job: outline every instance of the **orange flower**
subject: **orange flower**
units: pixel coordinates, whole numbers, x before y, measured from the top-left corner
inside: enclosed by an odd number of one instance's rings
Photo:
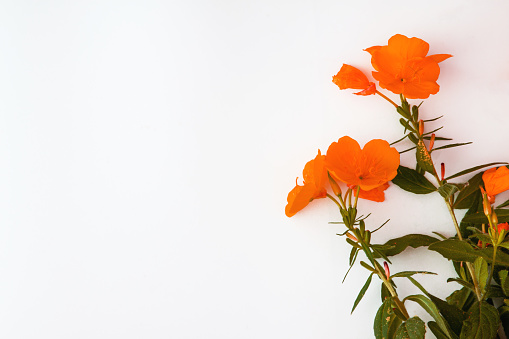
[[[398,34],[390,38],[387,46],[374,46],[366,49],[372,56],[371,62],[376,71],[373,76],[379,83],[380,87],[384,88],[396,94],[402,94],[406,97],[412,99],[423,99],[428,98],[430,94],[436,94],[439,90],[439,86],[436,82],[440,73],[440,69],[438,63],[447,59],[453,55],[447,54],[439,54],[426,56],[429,50],[429,43],[415,37],[411,38]]]
[[[365,96],[377,93],[376,92],[376,87],[374,83],[369,81],[365,74],[358,69],[352,66],[345,64],[344,63],[339,72],[334,76],[332,81],[342,90],[347,89],[361,89],[362,91],[353,94]]]
[[[358,186],[365,191],[369,191],[378,187],[393,179],[396,175],[400,160],[398,151],[390,146],[387,141],[377,139],[369,141],[362,150],[356,141],[346,135],[330,145],[326,155],[326,161],[328,169],[332,176],[345,183],[350,186]]]
[[[387,182],[383,184],[382,185],[370,190],[366,191],[361,189],[359,192],[359,198],[360,198],[377,202],[383,202],[385,199],[384,191],[390,186]],[[352,187],[353,191],[355,192],[357,188],[355,185],[354,187]]]
[[[326,197],[327,192],[325,186],[327,179],[327,172],[325,166],[325,156],[318,151],[318,155],[306,164],[303,171],[304,185],[302,186],[297,185],[289,192],[287,199],[287,204],[285,208],[285,214],[289,217],[291,217],[308,205],[313,199]]]
[[[486,192],[490,198],[509,189],[509,169],[504,166],[497,168],[492,168],[484,172],[482,176],[485,186]]]

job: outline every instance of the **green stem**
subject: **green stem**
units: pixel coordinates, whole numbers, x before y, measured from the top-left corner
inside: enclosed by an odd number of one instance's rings
[[[334,197],[327,193],[327,197],[329,198],[341,209],[343,208],[340,204]]]

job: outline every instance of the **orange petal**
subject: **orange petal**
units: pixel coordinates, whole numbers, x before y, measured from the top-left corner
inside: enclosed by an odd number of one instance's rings
[[[374,83],[370,82],[369,85],[370,83],[369,87],[359,92],[353,94],[364,96],[375,94],[376,94],[376,86]]]
[[[360,157],[361,149],[357,141],[347,136],[344,136],[337,141],[339,142],[333,142],[328,148],[326,156],[326,165],[332,176],[341,181],[349,184],[356,181],[357,179],[355,171],[358,158]]]
[[[428,58],[432,58],[436,63],[439,63],[453,56],[449,54],[434,54],[436,55],[432,55],[428,56]]]
[[[364,147],[362,151],[362,156],[358,165],[359,167],[362,178],[360,179],[359,186],[364,190],[370,190],[379,186],[393,179],[397,174],[397,170],[399,166],[400,160],[399,152],[394,148],[390,147],[389,143],[384,140],[376,139],[368,142]]]
[[[359,198],[360,198],[377,202],[383,202],[385,199],[384,191],[389,187],[389,183],[385,183],[378,187],[371,190],[366,191],[361,189],[359,192]]]
[[[363,72],[356,68],[347,64],[343,64],[339,72],[333,77],[333,81],[341,90],[346,89],[367,89],[371,84],[366,76]]]
[[[408,60],[417,57],[425,57],[429,50],[429,44],[423,40],[415,37],[409,38],[401,34],[397,34],[389,39],[388,43],[388,47],[393,54],[399,55]]]
[[[289,193],[287,199],[287,204],[285,208],[285,214],[289,217],[291,217],[308,205],[312,199],[314,190],[311,186],[295,186]]]
[[[504,166],[497,168],[492,168],[484,172],[482,177],[486,188],[486,193],[490,196],[494,196],[507,190],[509,190],[509,169]]]

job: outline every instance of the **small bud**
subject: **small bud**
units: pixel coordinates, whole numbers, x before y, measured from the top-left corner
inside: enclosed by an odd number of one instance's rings
[[[347,237],[355,242],[358,242],[358,239],[354,236],[348,232],[346,234]]]
[[[489,218],[490,218],[491,212],[491,205],[488,198],[487,194],[481,185],[480,188],[482,193],[483,201],[483,210],[485,215]]]
[[[385,260],[384,262],[384,266],[385,274],[388,281],[390,278],[390,272],[388,264]]]
[[[419,135],[421,135],[422,136],[424,132],[424,124],[423,120],[419,120],[418,127],[419,125]]]
[[[435,139],[435,135],[434,132],[431,136],[429,146],[429,147],[430,152],[433,148]]]
[[[330,174],[328,173],[329,182],[334,194],[339,197],[342,193],[340,188],[336,181],[332,178]]]
[[[494,211],[491,215],[491,220],[493,225],[498,225],[498,219],[496,214],[495,213]]]
[[[445,176],[445,164],[443,163],[441,163],[441,181],[443,181]]]

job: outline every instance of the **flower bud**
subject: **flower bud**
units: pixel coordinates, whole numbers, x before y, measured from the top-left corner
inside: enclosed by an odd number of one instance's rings
[[[443,163],[441,163],[441,181],[443,181],[445,176],[445,164]]]
[[[328,173],[329,182],[334,194],[339,197],[342,193],[340,188],[336,181],[332,178],[330,174]]]
[[[496,214],[495,213],[494,211],[491,215],[491,221],[493,225],[498,225],[498,219]]]
[[[385,260],[384,262],[384,266],[385,274],[388,281],[390,278],[390,272],[388,264]]]
[[[485,191],[481,185],[480,188],[482,193],[483,201],[483,210],[485,215],[489,218],[490,218],[491,212],[491,205],[487,195]]]
[[[354,236],[348,232],[347,231],[346,235],[348,238],[355,242],[358,242],[358,239]]]
[[[434,132],[431,136],[429,146],[429,150],[430,152],[433,148],[435,139],[435,135]]]
[[[419,128],[419,135],[421,135],[422,136],[424,132],[424,124],[423,120],[419,120],[418,124]]]

